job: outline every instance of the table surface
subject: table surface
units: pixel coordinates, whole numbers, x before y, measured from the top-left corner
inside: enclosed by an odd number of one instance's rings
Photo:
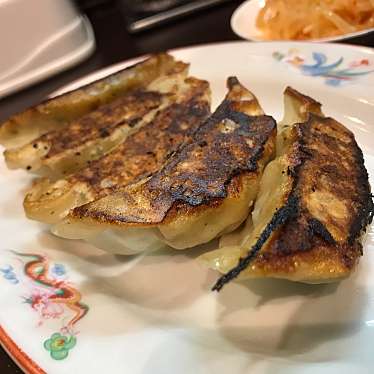
[[[0,122],[9,116],[39,102],[49,94],[58,88],[91,72],[124,60],[148,53],[161,51],[184,46],[239,39],[231,30],[229,21],[232,13],[241,1],[235,0],[203,11],[161,27],[135,35],[130,35],[126,30],[124,21],[115,1],[91,9],[87,12],[94,30],[97,44],[96,50],[91,57],[73,68],[29,88],[0,100]],[[14,374],[23,372],[12,361],[0,346],[0,374]],[[357,44],[374,46],[374,36],[369,38],[353,41]]]

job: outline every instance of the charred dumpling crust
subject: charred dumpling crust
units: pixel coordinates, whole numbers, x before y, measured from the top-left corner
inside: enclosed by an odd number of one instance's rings
[[[97,160],[91,162],[84,168],[64,178],[54,182],[43,179],[38,182],[30,189],[25,198],[24,203],[25,212],[29,218],[51,223],[56,223],[61,219],[72,209],[82,204],[101,198],[154,173],[163,165],[172,152],[177,150],[180,145],[191,137],[198,127],[210,115],[210,93],[209,84],[205,81],[190,77],[180,81],[180,90],[171,98],[167,106],[158,110],[152,119],[128,137],[118,146],[108,154]]]
[[[22,146],[6,150],[4,154],[7,165],[10,169],[22,168],[50,178],[56,179],[76,171],[113,150],[129,136],[151,120],[157,111],[161,110],[175,100],[177,90],[186,78],[188,73],[188,65],[175,60],[174,65],[169,67],[168,71],[157,77],[143,88],[129,89],[120,96],[75,120],[46,133]]]
[[[227,189],[232,189],[231,193],[240,188],[235,180],[240,174],[258,172],[258,162],[264,154],[266,143],[275,129],[275,122],[268,116],[251,117],[243,113],[237,112],[230,107],[230,103],[225,103],[219,109],[196,134],[196,139],[200,140],[186,146],[161,172],[156,174],[147,184],[148,190],[151,195],[157,193],[164,201],[158,200],[156,204],[161,204],[161,210],[168,213],[168,219],[186,205],[192,207],[219,203],[216,199],[224,198],[230,193]],[[173,212],[169,212],[170,207],[176,203]]]
[[[96,110],[65,126],[61,129],[55,130],[41,136],[30,143],[19,148],[4,151],[4,156],[8,167],[12,169],[21,168],[50,177],[60,177],[80,169],[90,161],[97,159],[114,149],[126,136],[135,131],[142,123],[142,118],[161,105],[163,97],[162,93],[137,90],[127,94],[106,105],[101,106]]]
[[[373,203],[362,153],[356,142],[353,134],[342,125],[333,119],[310,114],[308,121],[292,129],[294,142],[287,155],[288,167],[284,170],[288,175],[290,188],[284,195],[284,205],[278,209],[259,237],[256,243],[241,257],[237,266],[219,279],[213,289],[220,290],[224,285],[241,273],[248,277],[274,277],[316,283],[346,277],[356,265],[362,253],[361,235],[373,218]]]
[[[135,245],[138,245],[140,238],[148,238],[152,235],[160,241],[176,249],[183,249],[207,242],[224,233],[232,231],[245,220],[257,195],[259,184],[264,167],[275,155],[276,124],[273,118],[265,116],[256,98],[234,78],[228,78],[229,91],[226,98],[213,115],[199,127],[191,139],[175,152],[160,170],[151,176],[103,198],[75,208],[63,221],[52,229],[56,235],[71,238],[83,238],[92,242],[93,235],[101,235],[106,230],[114,230],[124,243],[131,233],[140,233]],[[120,253],[134,253],[135,247],[127,247]]]
[[[44,135],[39,139],[43,141],[51,142],[52,146],[44,157],[48,158],[54,156],[67,148],[74,148],[88,141],[99,137],[102,138],[109,136],[114,130],[118,126],[124,123],[129,127],[133,127],[139,119],[145,115],[150,109],[157,108],[161,102],[162,94],[158,92],[150,92],[139,90],[130,93],[117,99],[113,102],[102,106],[96,111],[90,113],[68,126],[69,132],[66,127],[63,131],[55,130]]]
[[[158,170],[172,153],[194,133],[198,127],[210,114],[210,103],[202,97],[208,92],[208,84],[202,81],[197,83],[194,90],[195,96],[179,103],[173,103],[167,108],[157,113],[153,121],[131,136],[113,152],[100,160],[91,163],[89,167],[67,178],[70,183],[85,182],[95,191],[97,199],[121,188],[127,184],[137,182],[140,178],[148,177]],[[107,182],[108,188],[103,188],[103,181]]]
[[[339,280],[350,275],[362,254],[361,236],[373,218],[374,206],[362,153],[350,131],[333,119],[324,117],[320,103],[290,87],[284,91],[285,115],[277,126],[273,118],[265,115],[255,96],[234,77],[227,79],[228,95],[210,118],[210,90],[207,82],[188,76],[188,65],[163,52],[128,68],[83,87],[40,104],[12,117],[0,126],[0,143],[6,146],[5,158],[9,168],[24,168],[50,177],[37,180],[28,192],[24,201],[25,212],[29,218],[52,224],[51,232],[59,236],[72,239],[83,239],[110,252],[128,254],[160,248],[167,245],[176,249],[190,248],[221,236],[220,248],[200,256],[203,261],[224,274],[212,289],[219,290],[233,278],[280,278],[310,283],[322,283]]]
[[[263,158],[265,153],[267,161],[275,151],[270,139],[275,137],[276,123],[272,118],[264,115],[256,116],[250,116],[240,111],[253,106],[251,102],[238,102],[233,95],[225,100],[216,111],[198,130],[191,141],[176,153],[164,167],[141,186],[122,191],[115,197],[122,202],[118,209],[105,209],[105,201],[101,201],[76,208],[69,216],[77,218],[90,218],[109,223],[126,224],[155,225],[172,220],[177,215],[192,215],[196,210],[219,205],[228,194],[239,193],[243,186],[240,180],[241,175],[253,173],[257,176],[264,165]],[[236,93],[236,86],[240,83],[232,77],[229,81],[229,87]]]
[[[140,188],[142,198],[152,202],[151,206],[142,208],[134,196],[134,191],[130,190],[122,193],[121,197],[125,203],[127,209],[118,215],[110,212],[90,210],[91,206],[83,206],[74,210],[74,215],[81,218],[89,216],[112,223],[117,222],[146,223],[158,224],[166,219],[170,219],[183,209],[187,215],[190,208],[202,205],[214,205],[219,204],[221,199],[227,197],[229,185],[234,193],[235,189],[230,183],[236,184],[235,179],[243,173],[257,172],[257,160],[262,156],[266,142],[275,129],[275,121],[269,116],[251,117],[233,110],[226,101],[195,135],[193,142],[185,146],[161,171],[157,173]]]
[[[166,53],[162,53],[151,56],[147,59],[85,86],[45,101],[20,113],[13,116],[0,125],[0,143],[7,148],[19,147],[50,131],[57,129],[78,118],[96,109],[100,106],[109,102],[131,90],[143,88],[156,78],[161,75],[167,74],[179,64],[172,56]]]

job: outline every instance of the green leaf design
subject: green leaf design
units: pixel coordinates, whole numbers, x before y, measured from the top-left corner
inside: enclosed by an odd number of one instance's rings
[[[64,349],[65,350],[57,351],[51,351],[51,357],[56,360],[60,360],[65,359],[68,355],[68,350]]]
[[[65,348],[69,350],[73,348],[76,344],[76,337],[74,336],[70,336],[65,345]]]
[[[69,350],[73,348],[76,344],[76,337],[72,335],[66,336],[59,333],[53,333],[50,338],[45,341],[43,345],[46,350],[50,352],[51,357],[56,360],[61,360],[66,358],[69,354]]]
[[[45,349],[49,351],[51,350],[51,347],[52,339],[47,339],[44,343],[44,345],[43,343]]]

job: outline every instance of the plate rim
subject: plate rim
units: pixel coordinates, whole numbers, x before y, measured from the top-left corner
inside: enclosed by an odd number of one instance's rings
[[[250,45],[256,48],[260,48],[264,44],[268,45],[273,43],[275,47],[290,44],[310,47],[315,46],[315,47],[328,45],[339,48],[348,49],[353,49],[361,53],[374,55],[374,47],[364,46],[348,43],[315,41],[317,42],[306,41],[280,40],[275,41],[271,40],[267,40],[256,42],[246,39],[240,39],[242,40],[221,41],[209,43],[193,44],[175,48],[167,49],[163,52],[174,54],[172,53],[190,50],[202,49],[208,47],[217,47],[237,44]],[[94,81],[97,79],[101,79],[126,67],[141,61],[154,54],[160,53],[162,51],[148,53],[122,60],[94,70],[91,72],[69,82],[54,90],[47,95],[46,99],[50,99],[61,95],[81,87]],[[100,74],[99,78],[90,78]]]
[[[0,323],[0,345],[18,367],[23,371],[28,374],[47,374],[47,372],[42,369],[39,364],[38,364],[18,346],[6,331]]]

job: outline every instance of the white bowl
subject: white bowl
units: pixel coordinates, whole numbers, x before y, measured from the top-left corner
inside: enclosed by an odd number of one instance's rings
[[[260,31],[256,26],[256,20],[258,13],[265,3],[265,0],[248,0],[240,5],[233,14],[231,18],[231,28],[241,38],[253,41],[271,41],[267,39],[264,39]],[[374,28],[364,30],[337,36],[315,39],[306,40],[313,42],[326,42],[339,41],[366,36],[369,34],[374,32]]]

